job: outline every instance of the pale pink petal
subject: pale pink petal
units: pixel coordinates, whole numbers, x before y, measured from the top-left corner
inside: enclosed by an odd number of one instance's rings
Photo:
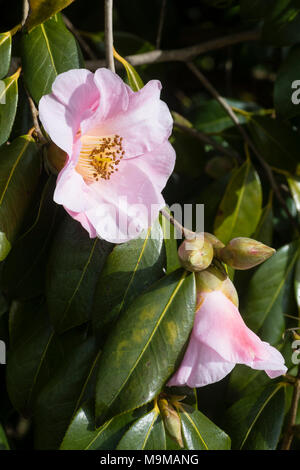
[[[110,180],[100,180],[90,185],[89,189],[91,196],[94,200],[94,205],[85,212],[90,222],[95,228],[98,235],[102,238],[113,243],[122,243],[139,236],[141,232],[149,227],[157,217],[160,209],[165,206],[165,201],[160,193],[146,174],[129,160],[121,162],[118,172],[112,175]]]
[[[86,212],[94,203],[93,199],[91,196],[89,186],[85,182],[82,177],[75,169],[73,162],[70,162],[60,173],[58,177],[53,199],[58,204],[60,204],[70,211],[77,213]]]
[[[190,387],[201,387],[219,381],[224,378],[227,374],[231,372],[235,365],[235,363],[231,363],[226,361],[215,351],[204,344],[199,342],[192,333],[189,344],[181,364],[178,370],[168,383],[167,386],[180,386],[187,385]]]
[[[94,81],[94,77],[92,73],[84,69],[77,69],[65,72],[59,75],[55,80],[52,86],[52,93],[41,98],[39,105],[39,117],[45,129],[51,138],[55,143],[69,154],[72,152],[72,145],[81,124],[92,115],[94,114],[99,102],[99,93]]]
[[[167,140],[166,142],[157,147],[151,152],[145,154],[140,157],[133,159],[132,162],[144,171],[159,190],[162,191],[166,184],[168,179],[174,170],[176,154],[174,149],[170,143]]]
[[[115,103],[115,97],[113,94],[113,105],[111,110],[109,111],[108,118],[98,123],[94,122],[95,128],[90,124],[90,132],[94,135],[111,135],[118,134],[124,138],[125,157],[130,158],[151,151],[157,146],[166,141],[169,137],[172,131],[172,125],[173,121],[167,105],[160,98],[161,85],[159,81],[152,80],[145,85],[140,91],[134,93],[127,91],[128,105],[125,110],[126,103],[124,87],[121,94],[119,86],[117,89],[117,94],[123,96],[118,107]],[[110,99],[112,90],[104,97]],[[101,108],[101,97],[100,99],[99,112]],[[125,109],[118,110],[120,107]]]
[[[288,369],[285,365],[283,356],[281,354],[278,350],[266,342],[262,342],[265,349],[266,354],[266,358],[262,359],[256,358],[253,363],[250,367],[260,370],[264,370],[270,378],[275,378],[286,373]]]
[[[202,305],[196,316],[194,328],[196,337],[202,342],[216,351],[226,360],[230,362],[241,363],[251,363],[257,357],[265,357],[265,349],[260,339],[252,331],[248,329],[235,305],[220,291],[214,291],[206,294]]]

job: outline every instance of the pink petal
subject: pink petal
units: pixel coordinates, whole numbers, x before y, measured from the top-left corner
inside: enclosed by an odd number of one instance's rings
[[[204,301],[196,315],[194,328],[196,337],[202,342],[216,351],[225,359],[230,362],[239,363],[250,363],[256,356],[265,355],[265,350],[260,339],[250,330],[246,326],[238,310],[235,306],[224,294],[219,291],[214,291],[209,293],[205,294]]]
[[[103,102],[100,97],[99,114],[100,121],[97,123],[95,118],[93,121],[94,129],[91,123],[90,126],[92,135],[109,135],[118,134],[124,138],[124,146],[127,159],[153,150],[157,146],[166,141],[170,136],[172,129],[172,117],[166,104],[160,100],[161,83],[158,81],[153,80],[149,82],[138,92],[132,92],[123,84],[112,86],[116,81],[116,79],[107,82],[103,80],[99,89]],[[95,74],[95,82],[99,83],[99,79],[103,74],[102,69]],[[103,121],[101,109],[102,105],[104,108],[104,115],[107,118]],[[112,103],[111,107],[108,102]]]
[[[166,184],[168,179],[174,170],[176,154],[174,149],[170,143],[167,140],[166,142],[157,147],[151,152],[145,154],[140,157],[134,159],[132,162],[144,171],[148,175],[150,179],[160,191],[164,188]]]
[[[72,148],[73,142],[82,122],[84,124],[85,120],[94,114],[99,102],[99,93],[94,81],[93,74],[87,70],[83,69],[76,69],[60,74],[55,80],[52,86],[52,93],[41,98],[39,105],[39,116],[45,129],[53,141],[70,155]]]
[[[188,347],[184,356],[184,358],[178,370],[168,383],[167,386],[180,386],[187,385],[190,387],[201,387],[218,381],[224,378],[234,368],[235,364],[226,361],[215,351],[204,344],[199,342],[192,333]]]
[[[137,237],[152,224],[157,217],[160,209],[165,205],[164,199],[146,173],[132,163],[132,160],[125,160],[120,164],[118,172],[113,175],[110,180],[100,180],[90,185],[89,190],[94,202],[92,207],[86,211],[86,215],[100,237],[112,243],[121,243]]]

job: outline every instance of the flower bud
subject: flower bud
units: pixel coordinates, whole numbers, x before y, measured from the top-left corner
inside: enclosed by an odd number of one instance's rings
[[[201,271],[207,268],[211,264],[214,254],[213,246],[210,242],[206,240],[203,235],[197,238],[191,239],[185,239],[180,246],[178,250],[178,255],[182,266],[189,271],[195,272],[196,271]]]
[[[177,442],[182,449],[184,446],[182,437],[181,424],[180,417],[171,404],[165,399],[160,399],[158,404],[165,428],[169,434],[171,438]]]
[[[218,250],[222,248],[225,247],[224,243],[221,242],[217,237],[210,233],[206,232],[204,232],[204,234],[205,240],[206,240],[211,243],[214,249],[215,250],[213,251]]]
[[[222,272],[215,266],[211,265],[210,267],[203,271],[196,274],[197,301],[198,304],[202,302],[202,298],[204,293],[215,291],[219,291],[223,293],[236,307],[238,307],[239,301],[237,292],[233,284],[227,275]]]
[[[57,146],[57,145],[52,142],[48,147],[47,152],[47,162],[50,167],[51,172],[60,172],[65,165],[65,164],[67,160],[67,153]]]
[[[258,265],[269,258],[275,253],[274,249],[255,240],[249,238],[243,237],[233,238],[224,248],[218,250],[218,257],[224,262],[228,265],[235,269],[240,270],[246,270]]]

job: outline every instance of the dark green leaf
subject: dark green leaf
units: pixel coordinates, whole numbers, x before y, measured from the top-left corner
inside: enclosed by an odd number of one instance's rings
[[[9,69],[11,57],[11,45],[12,41],[11,32],[9,31],[4,33],[0,33],[0,79],[1,79],[7,75]]]
[[[234,449],[263,450],[272,450],[276,449],[283,423],[285,407],[285,392],[283,384],[273,383],[246,396],[237,402],[227,411],[224,421],[227,430],[230,434],[232,439],[232,445]]]
[[[182,427],[183,438],[185,445],[185,447],[190,450],[226,450],[230,449],[230,437],[199,411],[190,406],[184,404],[179,408]]]
[[[152,288],[136,299],[118,320],[106,342],[99,363],[96,396],[96,413],[97,421],[102,422],[114,416],[147,403],[153,399],[161,390],[162,386],[175,369],[181,357],[183,348],[188,338],[193,324],[195,304],[195,285],[193,273],[188,274],[180,270],[173,273],[154,284]]]
[[[32,303],[26,304],[13,303],[10,313],[10,332],[11,348],[7,363],[7,386],[10,399],[14,407],[19,411],[27,414],[31,412],[33,403],[39,384],[39,373],[43,364],[51,342],[53,338],[53,331],[50,325],[45,306],[40,304],[34,305]]]
[[[42,23],[58,12],[70,5],[74,0],[29,0],[30,9],[29,14],[24,25],[26,29],[30,30],[41,23]]]
[[[96,364],[99,356],[96,352],[96,346],[93,338],[90,338],[72,350],[65,358],[57,372],[43,389],[38,398],[35,410],[35,435],[36,447],[39,449],[55,449],[59,446],[70,422],[83,402],[91,398],[91,390],[90,386]]]
[[[241,311],[248,327],[258,334],[262,339],[273,344],[280,340],[284,327],[284,314],[289,313],[291,302],[294,298],[293,293],[293,270],[297,259],[299,255],[299,245],[297,241],[281,248],[273,257],[268,260],[257,269],[248,286],[246,298],[242,304]]]
[[[287,46],[299,42],[300,38],[300,5],[298,0],[279,0],[281,1],[272,2],[272,7],[268,8],[268,12],[262,32],[262,39],[273,45],[280,46]]]
[[[104,424],[104,425],[97,429],[95,427],[94,413],[93,404],[87,404],[79,409],[69,427],[61,445],[61,450],[110,450],[115,449],[122,436],[128,428],[131,423],[144,412],[142,408],[137,410],[128,412],[114,418]]]
[[[117,447],[118,450],[166,450],[166,437],[163,423],[158,411],[155,407],[152,411],[136,421],[124,435]]]
[[[13,141],[10,145],[4,146],[0,149],[0,251],[0,260],[3,260],[7,254],[7,239],[10,244],[14,242],[22,223],[25,214],[31,201],[35,189],[37,185],[40,172],[40,161],[38,153],[38,149],[33,139],[29,136],[22,136]]]
[[[75,221],[67,215],[62,222],[52,244],[47,271],[46,290],[47,302],[50,316],[54,326],[57,331],[61,332],[86,322],[89,318],[92,310],[95,287],[106,258],[111,249],[112,245],[102,240],[97,239],[90,239],[88,234],[77,221]]]
[[[247,237],[252,235],[256,228],[261,214],[262,196],[262,190],[259,177],[251,163],[248,159],[239,169],[235,171],[227,187],[219,208],[215,221],[214,233],[222,242],[226,244],[233,238],[242,236]]]
[[[193,116],[191,120],[193,123],[194,127],[205,133],[216,132],[220,132],[235,125],[232,120],[228,114],[219,103],[215,100],[210,100],[205,102],[199,107],[194,111]],[[243,108],[245,104],[233,100],[227,99],[227,100],[230,105]],[[237,114],[238,119],[241,124],[245,123],[246,119],[243,115]]]
[[[44,292],[45,282],[45,266],[49,245],[57,219],[57,215],[59,207],[53,201],[53,193],[55,181],[54,177],[50,177],[45,186],[42,193],[37,214],[33,224],[16,241],[9,255],[5,261],[1,277],[2,288],[8,297],[18,299],[26,300],[40,295]]]
[[[10,449],[5,432],[3,428],[0,423],[0,451],[3,450],[10,450]]]
[[[68,31],[59,15],[56,15],[44,23],[34,28],[31,32],[24,34],[22,41],[22,61],[25,81],[29,91],[34,100],[38,102],[43,95],[51,92],[52,84],[57,75],[70,69],[75,69],[81,67],[81,58],[77,44],[73,35]]]
[[[277,119],[271,119],[268,117],[255,116],[257,117],[251,119],[249,123],[249,129],[255,144],[262,157],[273,167],[295,173],[298,163],[298,151],[300,143],[300,138],[298,134],[287,124]]]
[[[176,230],[173,224],[165,217],[161,214],[160,219],[163,232],[164,242],[166,254],[166,274],[169,274],[179,268],[180,268],[180,264],[177,251],[177,247]],[[167,208],[164,210],[168,210]]]
[[[18,98],[18,80],[20,71],[18,70],[15,74],[11,76],[6,78],[0,82],[0,145],[7,141],[11,132],[15,117],[16,113]]]
[[[112,252],[108,257],[106,263],[99,279],[95,296],[95,302],[93,310],[93,323],[95,332],[100,336],[105,335],[107,330],[107,325],[113,322],[119,315],[122,310],[126,309],[133,299],[140,294],[163,275],[164,260],[163,257],[163,235],[158,219],[149,230],[140,238],[115,246]]]

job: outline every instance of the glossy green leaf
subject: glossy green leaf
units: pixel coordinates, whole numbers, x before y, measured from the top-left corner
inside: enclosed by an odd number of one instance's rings
[[[291,176],[287,178],[288,183],[293,199],[294,200],[297,211],[300,213],[300,177],[298,176]]]
[[[220,132],[235,125],[232,120],[228,114],[219,103],[215,100],[209,100],[201,104],[196,110],[195,110],[191,119],[193,123],[194,127],[205,133],[216,132]],[[245,104],[233,100],[227,99],[228,103],[233,106],[240,107],[240,106],[244,107]],[[237,117],[240,123],[242,124],[246,122],[246,117],[240,114],[237,114]]]
[[[90,317],[93,304],[93,299],[97,281],[107,256],[112,249],[112,245],[104,241],[97,238],[91,239],[86,231],[79,223],[67,215],[63,220],[58,231],[53,240],[49,257],[46,282],[46,293],[48,309],[53,325],[57,331],[62,332],[87,321]]]
[[[93,338],[90,338],[72,350],[64,359],[60,367],[47,384],[42,390],[38,397],[34,415],[35,421],[35,440],[37,449],[56,449],[60,444],[72,419],[82,403],[91,398],[91,383],[99,355]]]
[[[4,33],[0,33],[0,79],[1,79],[7,75],[9,69],[11,57],[11,47],[12,41],[11,32],[9,31]]]
[[[255,232],[253,236],[254,239],[259,241],[269,246],[273,245],[272,244],[273,234],[273,220],[272,193],[267,204],[263,209],[261,215],[260,219]]]
[[[242,236],[247,237],[252,235],[256,228],[261,214],[262,196],[262,190],[260,180],[257,173],[248,159],[239,169],[234,172],[232,177],[229,182],[222,200],[215,220],[214,233],[222,242],[226,244],[233,238]]]
[[[122,63],[126,71],[129,84],[133,91],[137,91],[141,89],[144,85],[144,84],[141,78],[135,69],[129,62],[119,55],[115,49],[114,49],[113,53],[115,58]]]
[[[163,232],[165,250],[166,252],[166,274],[169,274],[179,268],[180,268],[180,264],[177,249],[178,251],[176,235],[176,230],[174,226],[165,216],[161,215],[160,220]]]
[[[107,333],[107,325],[112,324],[123,310],[127,308],[132,301],[152,284],[163,276],[164,259],[163,246],[163,235],[158,219],[149,230],[140,238],[116,246],[108,257],[106,263],[98,281],[93,310],[93,322],[94,330],[99,337]]]
[[[125,413],[108,421],[102,426],[96,430],[95,424],[93,404],[85,404],[79,409],[69,427],[64,438],[60,448],[62,450],[110,450],[115,449],[118,443],[132,422],[136,420],[143,412],[143,408]]]
[[[151,288],[135,300],[121,316],[115,325],[105,344],[99,363],[96,393],[96,416],[99,423],[128,410],[135,408],[151,401],[161,390],[164,383],[174,371],[181,357],[183,348],[188,338],[193,325],[195,304],[195,286],[194,275],[178,270],[154,284]]]
[[[274,90],[274,102],[276,111],[281,118],[288,119],[300,114],[299,95],[300,57],[300,46],[295,46],[289,53],[287,57],[280,67],[276,78]]]
[[[265,161],[273,167],[295,173],[298,163],[298,151],[300,143],[300,137],[288,124],[276,119],[271,119],[268,117],[257,116],[249,121],[249,130],[256,147]]]
[[[40,172],[40,161],[38,153],[38,149],[33,139],[28,136],[22,136],[13,141],[10,145],[2,147],[0,151],[0,247],[3,251],[0,252],[0,259],[3,259],[7,253],[8,247],[6,238],[11,245],[13,243],[19,231],[25,214],[32,199],[35,189],[37,185]]]
[[[16,113],[17,108],[18,96],[18,81],[20,70],[18,70],[15,74],[0,81],[0,145],[1,145],[8,140],[14,121]]]
[[[43,190],[35,219],[32,224],[16,241],[3,267],[1,278],[2,289],[9,298],[26,300],[35,297],[44,293],[45,287],[45,266],[48,255],[49,246],[58,217],[59,206],[54,203],[53,198],[53,193],[55,185],[55,178],[50,176]]]
[[[7,386],[10,399],[14,406],[18,411],[26,414],[30,414],[39,384],[39,374],[42,367],[51,342],[53,338],[53,330],[50,325],[47,313],[44,305],[39,302],[37,305],[30,304],[18,304],[14,303],[10,312],[10,331],[11,349],[7,363]]]
[[[227,412],[224,419],[225,426],[231,437],[233,449],[258,450],[272,450],[276,449],[283,423],[285,408],[285,392],[283,384],[273,383],[246,396],[234,404]]]
[[[226,450],[230,449],[230,437],[199,411],[188,405],[183,404],[179,409],[182,426],[182,431],[185,448],[192,450]]]
[[[7,438],[5,432],[3,428],[0,423],[0,451],[3,450],[10,450],[10,449]]]
[[[118,450],[166,450],[166,437],[163,422],[157,409],[155,407],[153,410],[135,422],[125,434],[119,443],[117,447]]]
[[[258,334],[262,339],[273,344],[280,340],[285,325],[284,318],[284,314],[290,313],[290,306],[293,301],[293,270],[297,259],[299,255],[299,246],[298,242],[294,242],[281,248],[277,253],[258,268],[252,278],[248,286],[246,298],[241,306],[241,311],[244,319],[248,327]]]
[[[22,62],[25,82],[31,95],[37,103],[43,95],[51,92],[52,84],[58,74],[73,69],[81,67],[81,56],[74,36],[68,31],[59,15],[55,15],[44,23],[35,27],[30,33],[25,33],[22,39]]]
[[[10,352],[7,363],[7,386],[11,402],[18,411],[30,416],[34,410],[41,391],[56,375],[61,367],[66,368],[66,363],[71,362],[73,355],[75,363],[79,361],[76,355],[80,353],[80,345],[84,339],[83,332],[74,329],[61,336],[55,334],[50,323],[45,303],[39,299],[28,302],[13,302],[9,313],[9,328]],[[51,411],[51,417],[55,418],[55,413]],[[62,386],[61,393],[66,391]],[[71,380],[66,376],[65,380]]]
[[[267,375],[264,370],[256,370],[249,367],[241,364],[237,364],[234,368],[230,375],[228,387],[227,396],[229,403],[231,404],[242,398],[246,395],[248,395],[265,385],[267,385],[270,383],[270,379]]]
[[[41,23],[42,23],[58,12],[70,5],[74,0],[29,0],[30,9],[28,16],[24,25],[24,28],[30,30]]]

